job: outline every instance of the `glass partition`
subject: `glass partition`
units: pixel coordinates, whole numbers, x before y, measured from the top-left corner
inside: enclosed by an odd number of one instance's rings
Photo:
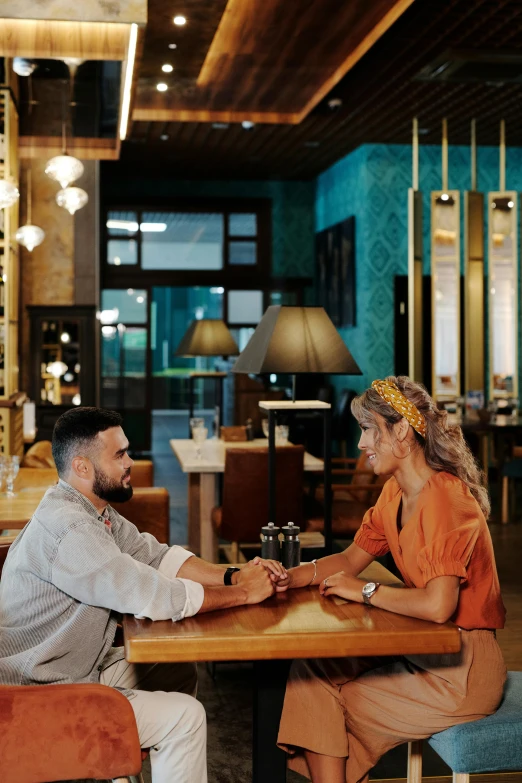
[[[432,390],[435,399],[454,399],[460,395],[460,196],[459,191],[438,191],[431,194],[431,230],[432,307]]]
[[[490,399],[512,397],[518,397],[518,306],[517,302],[518,278],[517,202],[518,197],[516,192],[488,193],[489,236],[488,240],[489,260],[488,294],[489,308],[489,372],[490,376],[489,389]]]

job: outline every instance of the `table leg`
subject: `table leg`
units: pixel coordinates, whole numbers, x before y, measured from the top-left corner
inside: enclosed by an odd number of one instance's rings
[[[287,679],[291,661],[285,660],[265,660],[254,662],[253,736],[253,783],[286,783],[286,753],[278,748],[276,744],[284,698]]]
[[[202,559],[211,562],[218,562],[218,540],[211,521],[211,512],[216,503],[217,475],[212,473],[200,473],[200,552]]]
[[[200,554],[200,474],[196,473],[188,473],[188,544],[189,550],[195,554]]]

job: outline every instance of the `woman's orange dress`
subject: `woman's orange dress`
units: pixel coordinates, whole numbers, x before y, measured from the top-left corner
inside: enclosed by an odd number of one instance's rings
[[[482,511],[465,483],[444,471],[431,476],[421,491],[415,512],[401,530],[398,523],[402,492],[394,477],[387,482],[375,506],[368,511],[355,538],[355,543],[371,555],[379,556],[391,552],[408,588],[423,588],[432,578],[447,575],[458,576],[461,582],[457,608],[452,620],[462,629],[462,647],[460,653],[437,655],[411,655],[394,658],[319,659],[294,661],[288,683],[277,742],[292,754],[289,766],[310,778],[303,749],[330,756],[347,757],[346,783],[367,783],[369,771],[386,751],[409,740],[425,738],[456,724],[475,720],[494,712],[501,699],[506,670],[493,630],[503,627],[505,618],[490,533]]]

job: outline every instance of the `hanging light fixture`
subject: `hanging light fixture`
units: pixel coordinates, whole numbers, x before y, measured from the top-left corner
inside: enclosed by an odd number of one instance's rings
[[[82,176],[84,169],[82,162],[78,159],[68,154],[66,150],[66,123],[65,100],[64,98],[64,107],[62,123],[62,143],[63,153],[50,159],[47,163],[45,173],[52,179],[56,181],[61,185],[62,189],[66,189],[70,184]],[[69,69],[70,75],[70,91],[69,104],[70,106],[74,90],[74,79],[78,65],[83,61],[74,58],[64,60]]]
[[[78,187],[68,187],[59,191],[56,196],[56,201],[59,206],[64,208],[72,215],[78,210],[87,204],[88,200],[88,195],[86,191]]]
[[[44,172],[52,179],[58,182],[62,188],[66,188],[83,174],[84,170],[84,166],[80,160],[66,153],[64,147],[64,154],[54,157],[48,161]]]
[[[45,232],[39,227],[31,223],[32,211],[31,175],[30,167],[27,172],[27,223],[19,228],[15,235],[16,241],[23,246],[30,252],[37,246],[41,244],[45,237]]]
[[[17,187],[11,182],[7,180],[0,180],[0,209],[8,208],[15,204],[19,198],[19,192]]]

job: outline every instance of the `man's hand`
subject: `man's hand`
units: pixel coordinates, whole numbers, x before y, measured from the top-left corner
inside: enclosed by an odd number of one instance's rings
[[[344,571],[342,571],[328,577],[319,584],[319,591],[321,595],[326,597],[336,595],[342,598],[356,602],[363,603],[362,588],[366,582],[354,576],[347,575]]]
[[[272,572],[259,563],[254,560],[245,565],[238,574],[238,585],[240,584],[246,592],[246,604],[255,604],[261,602],[272,595],[275,591],[275,586],[272,580]],[[260,561],[260,558],[255,559]]]

